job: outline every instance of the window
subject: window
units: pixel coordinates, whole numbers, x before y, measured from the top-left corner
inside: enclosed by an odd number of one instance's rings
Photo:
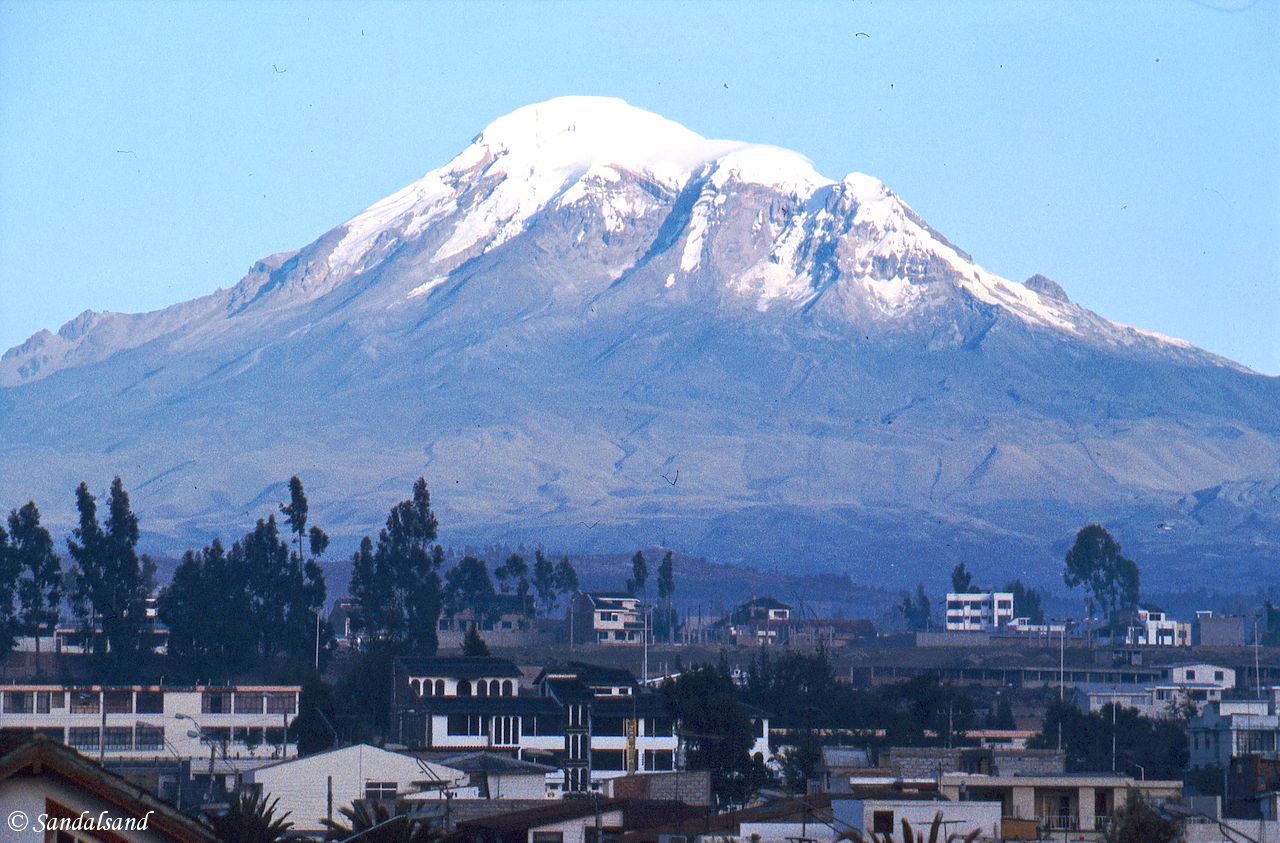
[[[137,724],[135,731],[135,747],[139,750],[158,750],[164,748],[164,731],[162,727],[143,724]]]
[[[398,788],[397,782],[391,781],[368,781],[365,787],[365,798],[372,800],[393,799],[396,797]]]
[[[563,832],[545,832],[533,831],[532,836],[531,843],[563,843],[564,837]]]
[[[482,736],[486,735],[485,726],[485,718],[479,715],[451,714],[447,716],[447,734],[454,736]]]
[[[97,691],[87,690],[71,690],[70,695],[70,702],[69,711],[73,714],[99,714],[99,702],[100,696]]]
[[[1195,671],[1191,669],[1187,669],[1185,673],[1185,681],[1194,681],[1196,677]]]
[[[480,697],[484,697],[488,696],[488,683],[483,680],[479,680],[476,684],[476,696]]]
[[[108,751],[128,751],[133,749],[133,730],[129,727],[107,727],[103,732],[104,749]]]
[[[597,717],[593,719],[593,726],[592,730],[594,734],[602,736],[625,736],[625,720],[621,717]]]
[[[673,731],[673,722],[672,718],[666,717],[649,717],[645,719],[645,736],[658,736],[667,737],[672,735]]]
[[[540,714],[530,718],[526,718],[525,725],[533,727],[529,734],[541,736],[556,736],[565,734],[563,720],[559,715],[550,715]]]
[[[208,727],[200,730],[200,742],[207,745],[210,744],[223,745],[229,743],[231,739],[231,731],[229,727]]]
[[[518,745],[520,736],[520,718],[515,716],[498,716],[493,719],[493,742],[498,745]]]
[[[292,714],[296,712],[296,695],[288,692],[277,692],[266,694],[266,714]]]
[[[445,684],[444,680],[440,679],[435,681],[435,696],[445,696]]]
[[[97,749],[99,745],[99,730],[95,728],[73,727],[68,730],[68,745],[77,749]]]
[[[141,714],[164,714],[164,691],[152,690],[150,691],[137,691],[135,699],[135,712]]]
[[[33,709],[33,696],[32,692],[9,691],[4,693],[4,700],[3,711],[8,714],[13,713],[32,713]]]
[[[512,681],[508,679],[503,681],[502,688],[502,695],[508,697],[514,696],[514,685]]]
[[[894,811],[873,811],[872,830],[874,834],[892,834],[895,832],[894,825]]]
[[[264,742],[264,729],[261,727],[235,727],[232,731],[232,742],[252,748],[262,745]]]
[[[457,695],[460,697],[470,697],[472,689],[469,681],[464,679],[459,681],[457,687]]]
[[[131,690],[105,690],[103,694],[104,712],[109,713],[133,713],[133,696]]]
[[[201,712],[205,714],[228,714],[232,712],[232,693],[227,691],[207,691],[202,694]]]
[[[233,701],[235,714],[262,714],[264,709],[264,695],[260,692],[235,692]]]
[[[644,766],[646,771],[669,771],[673,770],[673,752],[670,750],[646,750],[644,754]]]
[[[49,704],[51,709],[61,709],[65,708],[65,693],[62,691],[51,691],[49,694]]]
[[[1224,671],[1218,670],[1214,672],[1214,677],[1215,681],[1224,681]]]

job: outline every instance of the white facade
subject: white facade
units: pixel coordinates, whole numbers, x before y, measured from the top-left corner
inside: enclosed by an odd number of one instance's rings
[[[1280,722],[1275,704],[1269,701],[1241,701],[1231,700],[1211,704],[1187,723],[1190,746],[1190,766],[1195,768],[1213,765],[1228,766],[1232,757],[1248,753],[1275,752],[1280,744]]]
[[[981,839],[999,839],[1000,831],[1002,803],[998,801],[974,801],[865,799],[861,800],[834,800],[831,806],[839,827],[854,829],[868,836],[873,833],[889,832],[896,839],[900,832],[902,820],[909,822],[915,832],[927,835],[936,816],[942,815],[941,830],[948,840],[952,834],[963,837],[977,829]]]
[[[247,773],[244,779],[272,799],[278,799],[277,816],[288,811],[297,831],[317,831],[323,829],[322,820],[326,818],[340,818],[340,808],[351,806],[357,799],[390,799],[424,791],[439,791],[466,785],[468,776],[452,768],[366,745],[357,745],[260,767]]]
[[[1008,592],[974,592],[970,593],[948,593],[946,604],[946,630],[961,632],[983,632],[1002,628],[1013,620],[1013,594]]]
[[[1210,703],[1222,701],[1224,693],[1235,688],[1236,673],[1233,669],[1205,663],[1185,663],[1171,666],[1165,670],[1166,681],[1138,687],[1127,685],[1076,685],[1075,692],[1078,707],[1094,713],[1113,703],[1136,710],[1144,716],[1155,718],[1181,717],[1190,705],[1198,712]]]
[[[1125,645],[1133,647],[1145,646],[1190,647],[1192,643],[1192,629],[1191,624],[1170,618],[1163,612],[1138,609],[1134,622],[1128,626],[1125,635]]]
[[[0,685],[0,730],[34,730],[70,746],[89,758],[115,759],[152,758],[207,759],[212,751],[217,757],[279,759],[296,756],[296,740],[287,730],[298,711],[299,686],[253,686],[213,687]]]
[[[593,605],[592,614],[592,625],[597,643],[610,645],[623,644],[643,644],[646,631],[646,625],[643,613],[644,609],[638,597],[610,594],[588,594]]]

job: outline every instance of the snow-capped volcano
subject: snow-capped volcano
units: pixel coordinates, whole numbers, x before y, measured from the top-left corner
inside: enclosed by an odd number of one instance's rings
[[[870,541],[863,562],[883,561],[907,548],[947,560],[970,540],[1006,559],[1058,540],[1080,519],[1186,521],[1186,531],[1139,537],[1179,549],[1223,537],[1192,494],[1234,483],[1253,484],[1240,509],[1248,553],[1276,545],[1280,456],[1278,384],[1184,343],[1113,323],[1074,304],[1058,284],[1038,275],[1021,284],[987,272],[871,175],[825,178],[800,154],[770,146],[712,139],[615,98],[567,97],[519,109],[489,125],[451,161],[295,252],[263,258],[235,287],[140,316],[87,312],[55,333],[41,332],[0,358],[0,501],[36,496],[56,513],[77,481],[121,471],[138,491],[151,527],[176,538],[218,531],[271,490],[266,483],[313,466],[317,504],[330,491],[332,532],[365,532],[406,479],[425,472],[460,535],[555,541],[566,548],[620,549],[661,539],[728,558],[746,552],[745,523],[774,523],[778,550],[824,561],[849,560],[849,541]],[[43,454],[48,466],[30,471],[32,452]],[[679,486],[661,478],[680,467]]]

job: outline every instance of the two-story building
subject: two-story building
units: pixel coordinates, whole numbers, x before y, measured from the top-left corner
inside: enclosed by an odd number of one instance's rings
[[[105,761],[148,758],[201,759],[209,756],[272,759],[288,758],[296,754],[296,738],[288,732],[298,709],[299,686],[77,686],[28,684],[0,686],[0,733],[40,733],[69,746],[85,755]]]
[[[570,600],[567,621],[569,625],[571,641],[576,644],[596,643],[602,645],[642,645],[651,633],[645,612],[646,608],[640,598],[623,592],[578,592]]]
[[[1137,609],[1125,627],[1124,644],[1130,647],[1190,647],[1192,643],[1192,628],[1191,624],[1173,619],[1162,611]]]
[[[1074,773],[1011,775],[989,775],[962,773],[945,773],[938,778],[938,787],[942,795],[953,801],[996,802],[1000,804],[1002,818],[1034,821],[1042,836],[1036,839],[1050,839],[1050,835],[1061,833],[1072,834],[1071,840],[1100,840],[1121,807],[1125,806],[1132,794],[1140,794],[1154,803],[1179,799],[1183,782],[1175,780],[1142,780],[1114,773]]]
[[[1196,768],[1217,765],[1227,769],[1233,758],[1251,754],[1276,752],[1280,743],[1280,720],[1274,700],[1223,700],[1206,705],[1202,711],[1188,721],[1188,737],[1190,745],[1190,766]]]
[[[947,593],[946,600],[945,629],[950,632],[987,632],[1001,629],[1014,619],[1013,594],[1008,592],[967,592],[965,593]]]
[[[1134,709],[1144,716],[1156,718],[1181,717],[1191,710],[1199,712],[1209,703],[1221,701],[1236,686],[1236,671],[1228,667],[1195,662],[1171,665],[1163,669],[1163,677],[1158,681],[1139,686],[1097,683],[1082,683],[1073,687],[1073,698],[1077,706],[1085,711],[1096,712],[1111,704]]]
[[[522,686],[520,669],[504,658],[441,658],[397,660],[392,721],[396,741],[412,749],[459,752],[485,750],[552,765],[558,772],[548,778],[548,789],[557,792],[579,792],[597,788],[602,780],[630,773],[674,770],[677,762],[678,739],[671,716],[660,694],[640,687],[628,671],[579,663],[544,669],[529,686]]]

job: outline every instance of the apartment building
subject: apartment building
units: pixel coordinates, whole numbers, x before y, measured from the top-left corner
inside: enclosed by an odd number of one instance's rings
[[[1216,765],[1228,768],[1233,758],[1258,753],[1275,753],[1280,746],[1280,718],[1275,700],[1225,700],[1208,704],[1197,716],[1191,718],[1188,723],[1188,737],[1190,745],[1190,766],[1194,768]]]
[[[503,658],[442,658],[397,660],[392,721],[396,741],[412,749],[459,752],[482,750],[500,752],[557,767],[547,782],[549,792],[580,792],[598,788],[604,780],[629,773],[673,770],[677,764],[678,740],[670,713],[660,695],[641,688],[628,671],[573,662],[561,667],[544,669],[528,687],[522,686],[518,667]]]
[[[1014,619],[1013,594],[1008,592],[970,592],[968,593],[947,593],[946,601],[945,629],[950,632],[987,632],[1003,628]]]
[[[79,686],[30,684],[0,686],[0,732],[11,735],[35,733],[45,735],[90,757],[106,761],[160,757],[184,761],[209,757],[278,759],[296,756],[296,741],[288,729],[298,710],[299,686],[206,686],[184,687],[156,686]]]

